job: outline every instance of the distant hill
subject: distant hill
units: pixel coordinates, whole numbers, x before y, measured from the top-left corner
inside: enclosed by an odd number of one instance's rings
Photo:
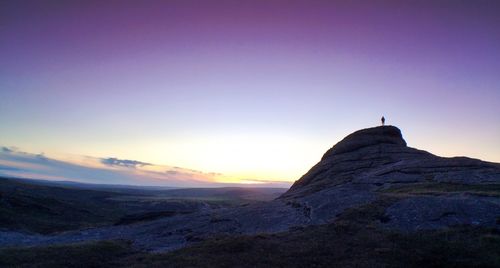
[[[149,186],[118,184],[104,184],[86,183],[71,181],[62,181],[46,180],[38,179],[16,178],[9,178],[24,182],[32,184],[40,185],[64,187],[76,188],[80,189],[103,190],[117,191],[130,189],[133,190],[161,190],[178,189],[178,187],[158,186]]]
[[[211,207],[216,208],[254,201],[271,200],[283,193],[287,189],[275,188],[240,188],[236,187],[220,188],[206,188],[174,189],[166,187],[147,187],[120,185],[106,185],[24,179],[0,177],[0,229],[40,233],[45,234],[69,230],[109,225],[119,222],[128,222],[132,220],[137,221],[148,217],[152,219],[165,215],[173,215],[177,212],[193,212],[202,208]]]

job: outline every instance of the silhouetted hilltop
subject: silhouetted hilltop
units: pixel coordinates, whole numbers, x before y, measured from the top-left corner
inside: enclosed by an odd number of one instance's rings
[[[393,126],[381,126],[357,131],[349,135],[335,145],[324,154],[320,162],[313,167],[294,184],[282,197],[299,197],[331,187],[347,183],[364,184],[372,184],[380,186],[390,183],[413,183],[427,181],[470,184],[479,183],[498,183],[500,165],[464,157],[457,157],[449,158],[439,157],[427,152],[408,147],[399,129]]]
[[[406,146],[406,142],[403,138],[401,132],[397,127],[391,126],[381,126],[379,127],[369,128],[360,130],[353,133],[347,136],[342,140],[335,145],[325,153],[322,159],[324,159],[334,154],[340,154],[350,152],[366,147],[374,145],[391,144],[395,145]]]

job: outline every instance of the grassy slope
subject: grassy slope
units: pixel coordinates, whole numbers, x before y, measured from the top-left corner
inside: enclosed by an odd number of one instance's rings
[[[48,233],[111,223],[115,221],[125,214],[125,211],[115,202],[108,201],[108,198],[119,195],[114,193],[98,191],[74,189],[36,185],[14,180],[4,179],[0,179],[0,227],[9,229],[42,233]]]
[[[133,251],[125,241],[118,241],[43,248],[21,249],[5,249],[0,251],[0,266],[29,266],[35,263],[42,267],[116,267],[120,266],[143,267],[263,267],[269,266],[288,267],[353,267],[357,266],[368,267],[380,266],[399,267],[468,267],[472,266],[493,267],[500,267],[500,235],[497,230],[472,228],[466,226],[447,230],[422,232],[414,234],[401,234],[391,233],[377,228],[377,223],[383,216],[383,209],[392,202],[392,197],[357,209],[352,209],[342,214],[335,223],[321,226],[313,226],[280,234],[231,237],[222,237],[202,242],[193,246],[165,254],[152,254]]]
[[[427,182],[425,183],[421,183],[407,184],[398,186],[394,186],[384,191],[388,193],[405,194],[414,194],[437,195],[449,193],[466,193],[478,195],[487,196],[500,197],[500,184],[484,184],[472,185],[453,183],[441,183]]]
[[[78,244],[66,246],[54,246],[48,247],[17,250],[18,249],[5,249],[0,251],[0,267],[81,267],[108,267],[117,266],[116,260],[119,260],[136,253],[132,251],[127,243],[120,241],[102,241],[102,242],[83,244]]]

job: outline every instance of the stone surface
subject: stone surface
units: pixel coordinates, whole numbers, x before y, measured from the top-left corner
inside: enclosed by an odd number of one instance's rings
[[[427,152],[408,147],[399,130],[392,126],[382,126],[358,131],[348,136],[327,151],[319,163],[292,185],[291,189],[282,196],[287,197],[300,197],[330,187],[346,183],[361,183],[372,184],[395,183],[406,183],[427,181],[463,183],[467,184],[484,183],[500,183],[500,164],[486,162],[465,157],[444,158],[436,156]]]
[[[487,197],[464,195],[460,194],[443,197],[437,196],[423,196],[404,199],[392,205],[386,210],[387,222],[384,224],[386,228],[403,230],[404,231],[413,231],[429,229],[435,229],[459,225],[485,226],[490,227],[496,227],[500,218],[500,199],[493,197]]]

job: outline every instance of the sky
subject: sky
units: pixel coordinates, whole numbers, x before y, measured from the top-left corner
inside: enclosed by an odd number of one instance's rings
[[[500,15],[500,4],[496,1],[388,1],[278,1],[170,0],[158,1],[8,1],[0,2],[0,147],[0,174],[15,176],[107,183],[190,186],[230,183],[289,186],[317,162],[328,148],[353,131],[378,125],[383,114],[387,123],[400,127],[408,145],[443,156],[467,156],[500,163]]]

